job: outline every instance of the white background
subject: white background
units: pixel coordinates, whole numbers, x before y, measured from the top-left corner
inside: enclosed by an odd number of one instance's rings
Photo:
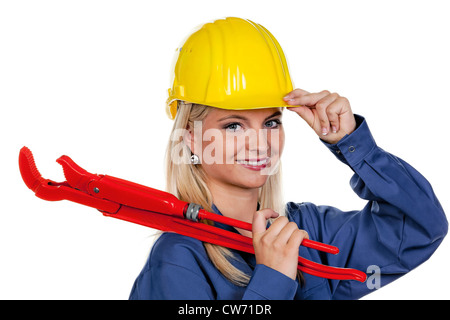
[[[446,1],[287,1],[189,1],[1,1],[0,6],[0,201],[0,299],[127,299],[133,282],[145,261],[152,241],[153,230],[103,216],[96,210],[66,201],[52,203],[36,198],[21,180],[17,160],[20,148],[26,144],[34,153],[37,165],[42,175],[56,181],[64,181],[61,167],[54,161],[62,154],[68,155],[90,172],[107,174],[157,188],[164,188],[163,160],[166,143],[172,122],[166,117],[164,109],[173,54],[180,41],[197,25],[226,16],[236,16],[250,19],[267,27],[280,42],[288,58],[295,86],[310,91],[331,90],[349,98],[354,112],[365,116],[379,146],[407,161],[427,177],[446,211],[450,212],[448,154],[450,23]],[[366,203],[353,193],[348,184],[352,171],[335,159],[302,120],[292,113],[284,115],[287,142],[283,162],[286,200],[332,205],[344,210],[359,209]],[[449,299],[449,242],[447,238],[429,261],[394,283],[369,295],[366,299]]]

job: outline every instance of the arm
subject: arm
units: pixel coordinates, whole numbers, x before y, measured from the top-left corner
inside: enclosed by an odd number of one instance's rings
[[[308,217],[299,222],[306,230],[310,228],[315,231],[314,237],[321,241],[338,246],[342,250],[338,255],[324,257],[324,262],[333,265],[356,268],[365,271],[370,266],[378,266],[381,272],[380,285],[386,285],[417,266],[429,258],[442,241],[448,230],[448,224],[443,210],[435,196],[430,185],[424,177],[407,163],[379,148],[373,139],[366,123],[360,116],[355,117],[361,123],[355,132],[333,145],[326,144],[339,159],[350,166],[355,173],[350,182],[353,189],[360,197],[369,201],[361,211],[343,212],[333,207],[308,204],[303,205],[300,210]],[[335,299],[359,298],[371,291],[366,284],[358,284],[354,282],[329,281]]]
[[[333,207],[304,204],[298,207],[302,214],[295,215],[300,227],[310,232],[312,238],[338,246],[342,250],[337,256],[323,256],[323,262],[338,266],[350,267],[365,270],[373,264],[381,269],[381,286],[389,283],[412,269],[429,258],[442,241],[448,230],[448,225],[445,215],[428,182],[422,175],[404,161],[386,152],[377,146],[364,119],[356,115],[354,129],[346,127],[349,133],[341,137],[320,137],[338,159],[350,166],[355,173],[351,180],[352,189],[362,198],[369,201],[361,211],[343,212]],[[368,285],[349,282],[329,281],[334,299],[357,298],[370,292]],[[345,101],[341,110],[346,110],[347,115],[353,116]],[[290,204],[290,211],[295,213],[295,208]],[[343,120],[351,123],[345,114]]]

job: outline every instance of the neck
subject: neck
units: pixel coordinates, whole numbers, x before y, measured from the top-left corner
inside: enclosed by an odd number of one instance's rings
[[[210,183],[208,185],[209,189],[212,194],[214,204],[224,216],[250,223],[252,222],[255,211],[256,213],[259,194],[259,188],[250,189],[240,188],[235,186]],[[251,232],[246,230],[238,229],[240,233],[247,236],[251,236]]]

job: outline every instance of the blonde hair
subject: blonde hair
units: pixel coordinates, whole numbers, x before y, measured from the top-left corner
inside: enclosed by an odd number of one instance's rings
[[[192,165],[190,161],[191,154],[191,150],[183,141],[183,136],[180,132],[189,128],[194,128],[194,122],[203,120],[208,114],[212,108],[207,106],[195,104],[187,103],[179,101],[177,115],[175,119],[170,138],[166,152],[166,190],[174,195],[180,200],[201,205],[206,210],[212,212],[213,199],[212,195],[207,186],[204,172],[201,165]],[[217,269],[230,281],[234,284],[240,286],[244,286],[248,284],[250,276],[242,272],[231,264],[230,259],[233,259],[233,254],[229,249],[208,243],[204,243],[204,246],[210,259]],[[285,205],[282,199],[281,178],[281,165],[276,172],[268,177],[267,182],[260,188],[259,199],[260,209],[270,208],[284,216]],[[213,223],[209,221],[202,221],[211,225]]]

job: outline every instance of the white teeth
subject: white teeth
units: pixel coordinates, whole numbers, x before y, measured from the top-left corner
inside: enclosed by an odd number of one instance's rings
[[[240,160],[236,161],[241,164],[253,166],[260,166],[268,163],[269,158],[268,158],[257,161],[252,161]]]

